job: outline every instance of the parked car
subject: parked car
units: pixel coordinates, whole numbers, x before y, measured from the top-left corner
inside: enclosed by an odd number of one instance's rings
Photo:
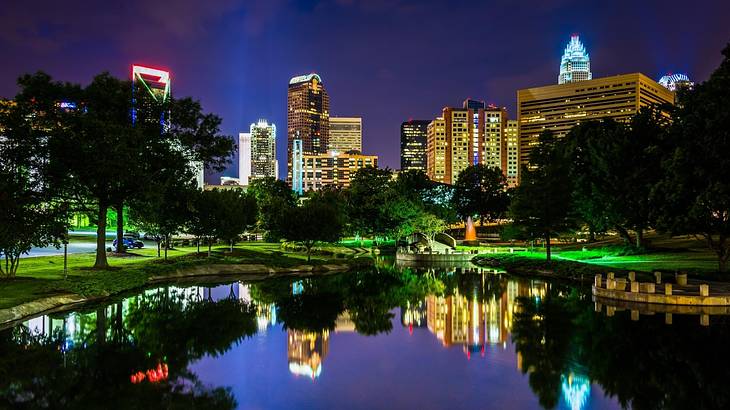
[[[141,241],[126,237],[122,237],[123,242],[122,243],[125,248],[129,249],[133,249],[135,248],[140,249],[144,247],[144,243]],[[114,239],[112,244],[115,249],[117,246],[117,239]]]
[[[123,237],[127,237],[132,238],[139,241],[140,237],[139,233],[135,232],[125,232],[123,235]]]

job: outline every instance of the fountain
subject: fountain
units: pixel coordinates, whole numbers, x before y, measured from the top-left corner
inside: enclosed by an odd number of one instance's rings
[[[470,215],[467,219],[466,224],[465,235],[464,242],[477,241],[476,230],[472,219]]]

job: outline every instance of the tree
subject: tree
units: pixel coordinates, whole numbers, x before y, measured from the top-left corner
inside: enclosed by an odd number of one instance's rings
[[[509,211],[515,226],[522,228],[530,237],[542,237],[545,241],[547,262],[551,261],[551,238],[553,234],[566,230],[574,226],[570,202],[572,188],[568,177],[566,160],[560,155],[560,148],[551,131],[544,131],[539,138],[539,144],[531,151],[529,167],[523,167],[521,184],[516,190]]]
[[[297,200],[295,194],[284,181],[278,180],[272,177],[253,179],[247,191],[255,197],[258,209],[257,224],[259,229],[264,230],[264,239],[271,242],[278,241],[281,237],[281,233],[279,228],[281,216],[286,213],[288,209],[296,206]]]
[[[502,218],[508,207],[508,200],[506,192],[507,184],[506,178],[499,168],[479,164],[469,166],[459,173],[455,186],[454,194],[451,201],[452,205],[461,219],[465,221],[469,216],[478,216],[482,225],[487,221],[491,221]]]
[[[60,191],[60,184],[51,177],[48,156],[48,134],[55,132],[62,133],[63,129],[58,125],[66,115],[54,104],[45,104],[26,98],[20,98],[16,101],[0,101],[0,185],[0,255],[4,256],[4,266],[0,265],[0,276],[15,277],[18,268],[21,255],[30,251],[33,246],[59,245],[66,232],[68,203],[53,199]],[[56,96],[69,89],[65,84],[53,84],[45,90],[49,97]]]
[[[51,245],[59,246],[60,240],[66,231],[66,225],[65,214],[57,204],[47,201],[43,194],[35,191],[27,185],[27,181],[19,181],[18,174],[10,173],[0,170],[0,221],[0,255],[4,256],[4,268],[0,263],[0,275],[7,277],[15,277],[19,264],[21,255],[27,253],[35,246],[39,247]]]
[[[341,212],[331,204],[316,197],[307,199],[301,206],[291,208],[287,213],[285,220],[290,222],[284,225],[282,230],[285,238],[290,241],[301,242],[307,251],[307,260],[310,261],[312,248],[319,242],[335,242],[339,240],[343,231],[343,223]]]
[[[575,188],[573,194],[575,206],[592,231],[609,226],[615,228],[628,242],[630,238],[627,229],[633,230],[636,235],[635,247],[644,247],[643,232],[651,226],[652,211],[656,206],[651,199],[651,190],[661,177],[662,142],[666,127],[666,121],[658,107],[645,107],[627,125],[608,120],[587,122],[573,128],[563,143],[570,166],[569,172]]]
[[[444,221],[432,214],[424,213],[415,218],[413,229],[414,228],[415,232],[421,232],[426,238],[430,247],[432,248],[436,235],[445,231],[447,227]]]
[[[243,192],[238,190],[214,190],[217,194],[216,203],[217,216],[214,218],[217,224],[216,229],[216,237],[229,243],[230,247],[230,252],[233,252],[233,247],[243,233],[255,224],[257,208],[255,196]]]
[[[191,216],[187,225],[187,232],[196,236],[198,240],[204,239],[208,246],[208,258],[212,253],[212,243],[216,236],[217,230],[222,221],[218,220],[221,214],[218,210],[220,190],[206,191],[197,192],[194,196],[192,202]]]
[[[392,173],[389,169],[380,169],[372,167],[365,167],[356,172],[350,184],[347,211],[353,232],[363,235],[374,235],[385,234],[393,228],[395,224],[391,224],[387,215],[381,212],[384,204],[395,196],[391,189]]]
[[[727,154],[730,150],[730,112],[727,108],[730,103],[730,44],[723,50],[724,60],[706,82],[696,85],[694,89],[680,94],[680,99],[673,117],[673,122],[669,132],[668,145],[673,147],[662,163],[662,170],[665,176],[653,192],[659,203],[658,223],[661,228],[674,234],[695,234],[701,236],[718,257],[718,270],[726,273],[730,250],[730,159]]]
[[[156,181],[145,194],[139,196],[132,201],[130,205],[131,220],[138,229],[155,238],[159,258],[161,245],[164,242],[164,256],[167,260],[171,237],[184,229],[191,219],[194,201],[199,191],[190,178],[177,178],[173,175],[169,175]]]
[[[21,90],[15,100],[31,106],[36,118],[45,118],[56,112],[64,113],[57,122],[44,125],[45,137],[37,141],[37,145],[48,144],[49,181],[62,181],[66,186],[62,199],[95,209],[97,229],[97,246],[95,268],[108,268],[105,247],[107,209],[115,208],[121,217],[124,205],[146,189],[146,185],[158,178],[160,173],[170,169],[188,169],[192,162],[207,163],[214,169],[222,168],[233,149],[232,139],[219,135],[220,119],[214,115],[202,114],[199,103],[187,99],[175,100],[169,99],[163,104],[150,103],[151,96],[144,92],[131,96],[131,82],[118,80],[107,73],[99,75],[86,87],[53,82],[49,76],[40,73],[21,77],[19,83]],[[172,153],[178,153],[181,160],[173,162],[160,159],[170,158]],[[117,224],[118,234],[123,234],[123,218],[118,217]],[[137,103],[134,112],[137,117],[136,123],[132,125],[133,100]]]

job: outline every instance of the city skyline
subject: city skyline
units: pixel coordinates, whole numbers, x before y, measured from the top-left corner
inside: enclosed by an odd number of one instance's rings
[[[286,80],[300,73],[316,72],[324,77],[333,100],[331,116],[360,115],[369,126],[362,151],[380,155],[382,166],[399,168],[399,126],[409,118],[432,118],[444,105],[455,105],[471,95],[507,108],[509,118],[516,118],[516,90],[554,83],[562,52],[571,33],[577,32],[590,53],[593,78],[642,71],[656,81],[667,72],[686,72],[693,81],[703,82],[721,59],[719,51],[730,37],[730,29],[722,23],[729,6],[708,1],[684,12],[680,25],[663,23],[675,20],[679,2],[620,3],[581,9],[569,0],[546,6],[537,4],[514,12],[505,3],[482,4],[421,2],[418,9],[406,2],[256,2],[249,4],[231,2],[213,9],[188,2],[175,11],[165,7],[106,7],[90,5],[57,5],[40,2],[32,14],[12,5],[1,18],[5,28],[0,40],[9,62],[1,68],[0,96],[11,97],[16,91],[15,79],[23,73],[44,70],[60,80],[87,82],[102,69],[126,79],[130,62],[166,68],[172,72],[176,95],[200,98],[205,110],[223,116],[223,132],[234,137],[261,116],[279,125],[286,122]],[[464,52],[492,34],[509,39],[476,56]],[[466,17],[462,46],[446,46],[454,19]],[[277,155],[283,172],[286,146],[283,133],[278,134]],[[428,50],[443,48],[445,57],[436,61],[428,57]],[[236,176],[238,158],[234,158],[225,175]],[[92,24],[77,24],[75,15],[94,18]],[[516,31],[513,23],[519,19],[533,22]],[[438,17],[427,31],[420,22]],[[220,174],[208,174],[207,182],[216,181]],[[388,48],[369,46],[388,40]],[[616,22],[620,21],[624,30],[615,31]],[[67,11],[60,19],[59,6]],[[376,38],[362,35],[377,32]],[[128,31],[120,27],[131,24]]]

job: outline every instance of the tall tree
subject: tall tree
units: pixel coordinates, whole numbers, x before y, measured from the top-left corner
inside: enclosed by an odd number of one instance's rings
[[[730,252],[730,159],[727,154],[730,150],[730,95],[730,44],[723,51],[724,59],[706,82],[696,85],[694,89],[680,94],[680,101],[674,114],[668,142],[673,148],[662,164],[665,177],[657,186],[654,195],[659,204],[658,223],[660,227],[674,234],[695,234],[703,237],[710,249],[716,253],[718,260],[718,269],[726,273]]]
[[[235,244],[239,239],[241,235],[255,224],[257,208],[255,196],[238,190],[216,190],[217,196],[216,201],[216,206],[217,215],[215,219],[217,223],[216,230],[216,236],[229,244],[231,253]]]
[[[545,240],[547,262],[551,261],[551,238],[554,234],[574,227],[574,220],[571,213],[571,186],[567,171],[567,162],[561,152],[561,148],[551,131],[544,131],[539,138],[539,144],[531,151],[529,166],[523,168],[520,186],[516,189],[508,212],[514,220],[514,225],[524,230],[529,236],[541,238]]]
[[[272,177],[253,179],[247,191],[255,197],[258,210],[257,222],[258,228],[264,231],[264,239],[268,241],[275,242],[281,238],[281,233],[279,229],[281,216],[287,212],[292,207],[296,206],[297,201],[295,193],[291,189],[284,181],[278,180]]]
[[[469,217],[478,216],[482,226],[485,221],[493,221],[503,217],[508,207],[508,200],[506,192],[507,184],[506,178],[499,168],[479,164],[470,166],[461,171],[458,175],[453,196],[451,202],[460,218],[465,221]]]
[[[335,242],[339,240],[342,234],[344,227],[344,221],[341,219],[342,215],[341,211],[327,201],[323,200],[319,197],[315,196],[304,201],[301,206],[291,208],[286,215],[286,220],[290,222],[282,228],[285,239],[292,241],[299,242],[307,249],[307,260],[311,260],[311,250],[318,242]]]
[[[394,192],[390,189],[392,180],[392,171],[388,169],[380,169],[372,167],[366,167],[357,171],[351,182],[349,190],[347,213],[354,232],[363,235],[370,235],[374,236],[386,234],[396,224],[391,224],[387,214],[382,213],[383,205],[394,197]]]

